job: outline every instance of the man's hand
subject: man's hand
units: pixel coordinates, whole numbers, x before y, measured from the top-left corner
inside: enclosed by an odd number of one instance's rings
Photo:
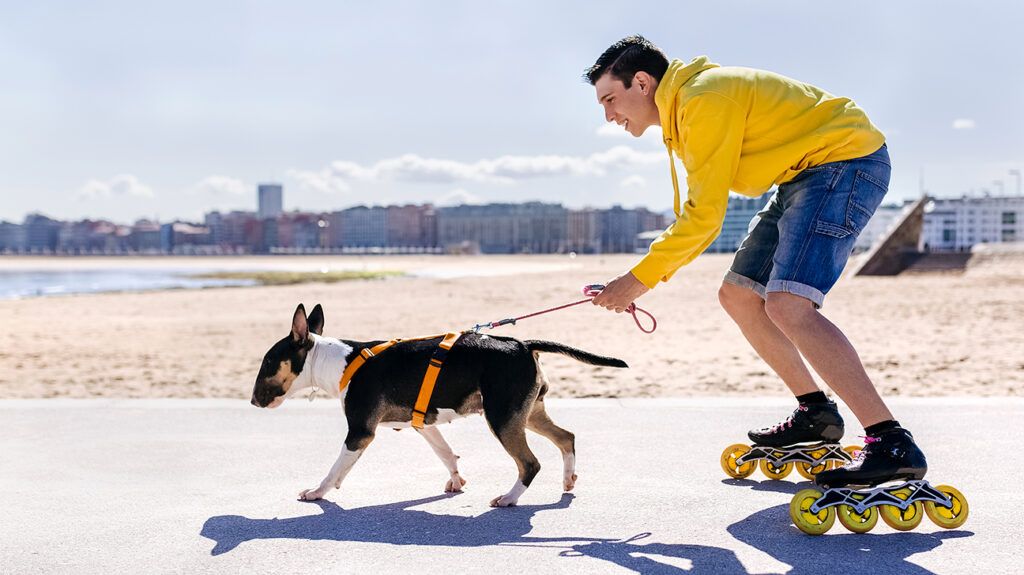
[[[609,282],[602,292],[594,298],[592,303],[618,313],[625,311],[634,300],[650,290],[634,276],[630,271]]]

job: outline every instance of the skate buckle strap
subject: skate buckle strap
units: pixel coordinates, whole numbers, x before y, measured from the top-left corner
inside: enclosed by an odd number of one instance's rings
[[[864,440],[865,448],[861,450],[857,450],[854,454],[854,461],[859,461],[863,460],[866,455],[868,446],[873,443],[881,442],[881,439],[876,437],[870,436],[857,436]]]

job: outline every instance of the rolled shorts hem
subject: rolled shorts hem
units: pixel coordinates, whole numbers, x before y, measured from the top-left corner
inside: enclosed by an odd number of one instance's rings
[[[724,282],[744,288],[749,289],[757,293],[762,299],[766,299],[766,290],[764,285],[752,279],[737,273],[729,269],[723,280]]]
[[[793,281],[785,280],[770,280],[767,285],[764,293],[777,292],[784,292],[803,297],[811,301],[815,306],[815,308],[821,308],[824,300],[824,295],[820,290],[809,285]],[[767,297],[763,293],[761,297]]]

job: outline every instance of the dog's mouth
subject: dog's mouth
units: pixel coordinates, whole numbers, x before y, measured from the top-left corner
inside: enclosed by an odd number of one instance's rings
[[[250,402],[254,406],[262,408],[275,408],[280,406],[286,398],[286,394],[282,394],[269,398],[264,394],[254,394]]]

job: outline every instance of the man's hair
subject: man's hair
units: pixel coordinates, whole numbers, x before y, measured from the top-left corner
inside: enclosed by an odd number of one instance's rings
[[[592,85],[606,73],[611,73],[613,78],[620,80],[628,90],[631,86],[632,80],[637,72],[642,71],[646,72],[660,82],[668,67],[669,61],[665,53],[655,45],[640,35],[633,35],[624,38],[610,46],[597,60],[595,64],[585,70],[583,79]]]

